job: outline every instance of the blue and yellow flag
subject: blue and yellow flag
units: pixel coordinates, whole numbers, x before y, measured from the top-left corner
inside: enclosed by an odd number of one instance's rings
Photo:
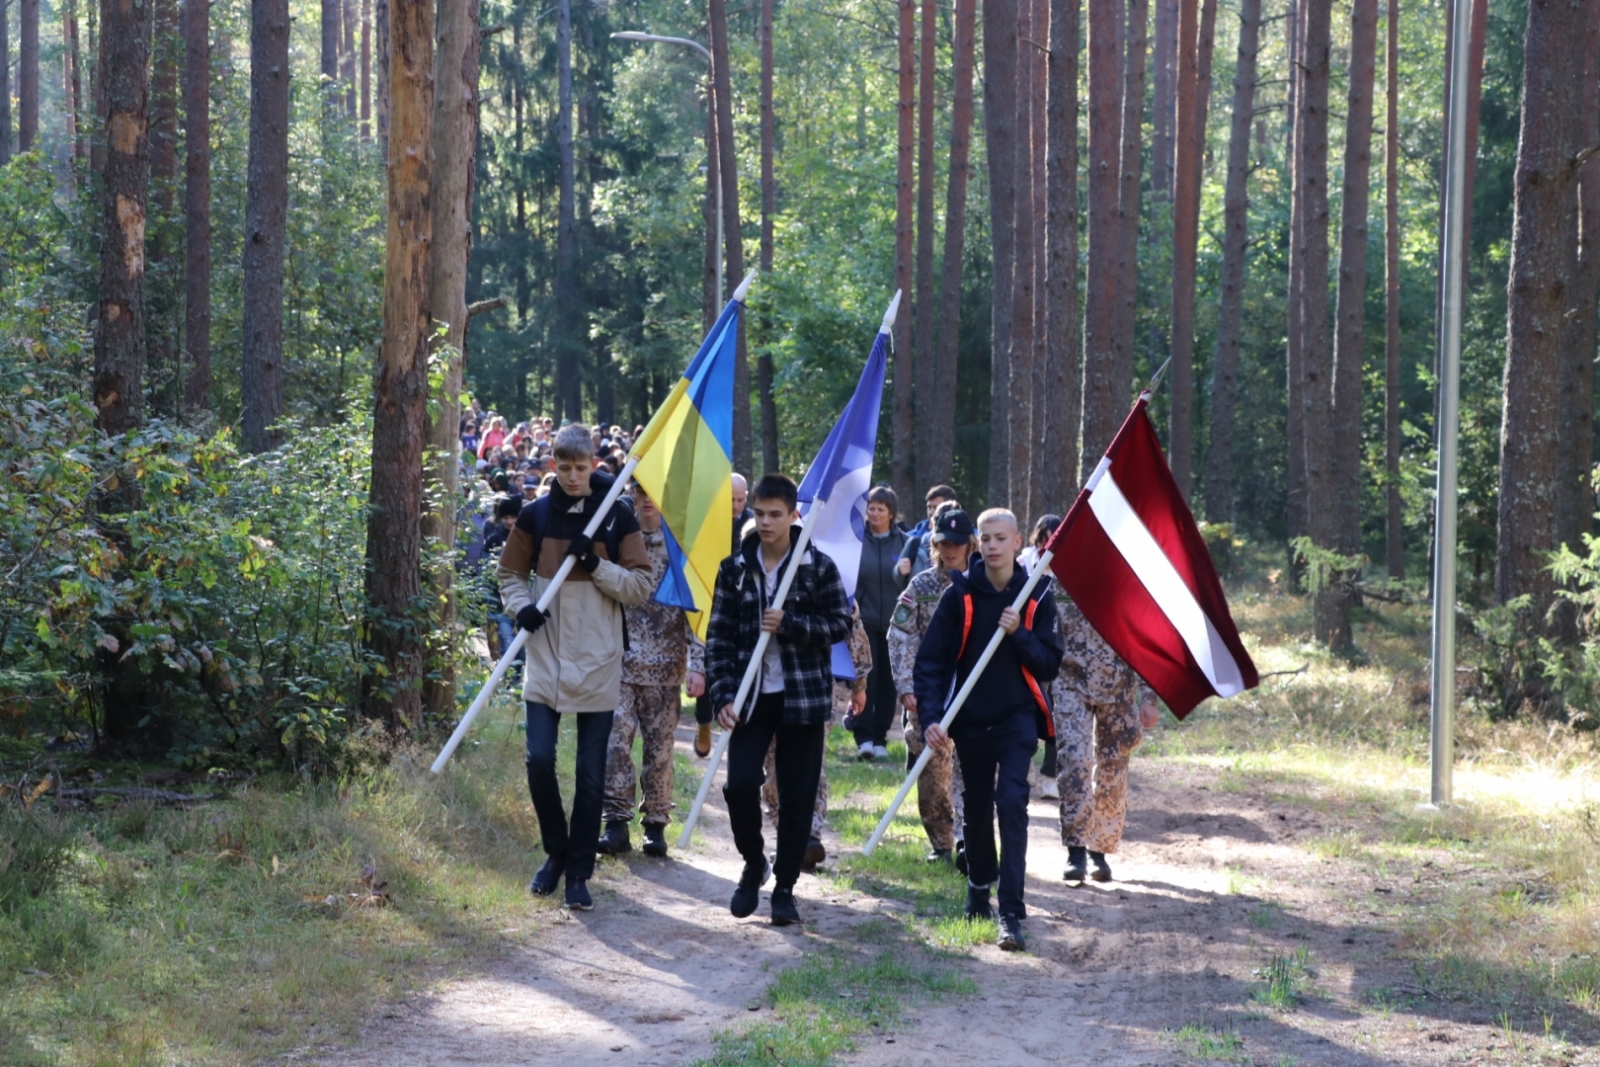
[[[732,538],[732,428],[737,336],[743,305],[738,292],[725,308],[690,364],[634,445],[630,456],[638,461],[633,476],[656,503],[663,517],[668,566],[654,599],[684,609],[698,635],[704,638],[719,564],[729,555]]]

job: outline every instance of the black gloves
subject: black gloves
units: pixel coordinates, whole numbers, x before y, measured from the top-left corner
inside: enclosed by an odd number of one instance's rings
[[[539,610],[536,604],[528,604],[519,611],[516,618],[520,628],[527,631],[530,635],[537,632],[545,623],[549,617],[548,613]]]
[[[582,566],[587,572],[592,574],[597,568],[600,560],[594,549],[593,540],[589,536],[579,533],[570,540],[566,555],[577,557],[578,565]]]

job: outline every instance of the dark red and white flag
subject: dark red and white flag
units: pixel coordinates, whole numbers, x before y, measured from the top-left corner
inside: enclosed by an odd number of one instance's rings
[[[1147,682],[1180,719],[1209,696],[1230,697],[1259,684],[1257,671],[1241,642],[1207,547],[1175,482],[1147,412],[1147,393],[1134,407],[1051,541],[1053,572],[1097,632]]]

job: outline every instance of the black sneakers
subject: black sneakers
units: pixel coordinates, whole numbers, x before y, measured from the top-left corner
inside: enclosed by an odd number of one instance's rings
[[[627,820],[608,820],[603,834],[599,839],[597,845],[597,853],[609,855],[621,855],[631,851],[632,846],[629,834]]]
[[[664,833],[664,825],[656,823],[645,823],[644,828],[644,841],[642,850],[646,855],[663,859],[668,853],[668,848]]]
[[[1064,881],[1075,883],[1081,883],[1087,878],[1087,849],[1082,846],[1069,846],[1069,863],[1063,874]]]
[[[969,882],[967,902],[965,908],[965,915],[968,920],[981,919],[989,919],[993,917],[990,901],[990,886],[972,886]]]
[[[1112,872],[1104,853],[1100,852],[1090,851],[1087,856],[1094,865],[1094,869],[1090,876],[1094,880],[1098,882],[1108,882],[1112,880]]]
[[[1021,929],[1021,918],[1015,915],[1002,915],[999,920],[998,946],[1002,951],[1018,952],[1026,950],[1026,942]]]
[[[568,877],[566,881],[566,887],[564,903],[568,909],[579,911],[592,911],[594,906],[593,900],[587,888],[586,879],[579,879]]]
[[[778,887],[771,893],[771,921],[774,926],[784,926],[800,923],[800,918],[792,888]]]
[[[813,872],[817,865],[824,861],[827,855],[825,848],[819,839],[815,837],[810,837],[807,846],[800,869],[805,872]]]
[[[759,891],[771,873],[770,863],[763,856],[758,867],[747,861],[738,884],[732,896],[729,907],[733,917],[744,919],[754,913],[759,902]]]
[[[964,876],[968,875],[968,867],[966,851],[964,840],[957,840],[955,843],[954,864],[958,872]]]
[[[530,883],[529,890],[533,895],[542,896],[547,896],[554,892],[561,879],[565,869],[565,862],[552,856],[548,858]]]

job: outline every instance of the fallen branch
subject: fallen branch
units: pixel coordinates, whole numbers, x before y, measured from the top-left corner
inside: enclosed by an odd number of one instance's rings
[[[1294,676],[1302,674],[1309,670],[1309,662],[1294,670],[1285,670],[1262,673],[1257,676],[1261,681],[1271,677],[1280,676]]]
[[[469,321],[478,315],[506,306],[508,300],[503,295],[479,301],[468,305],[467,314]]]
[[[217,799],[217,794],[186,794],[173,791],[143,787],[86,787],[60,790],[55,795],[62,800],[92,800],[102,796],[114,796],[129,801],[146,801],[162,803],[194,803]]]

